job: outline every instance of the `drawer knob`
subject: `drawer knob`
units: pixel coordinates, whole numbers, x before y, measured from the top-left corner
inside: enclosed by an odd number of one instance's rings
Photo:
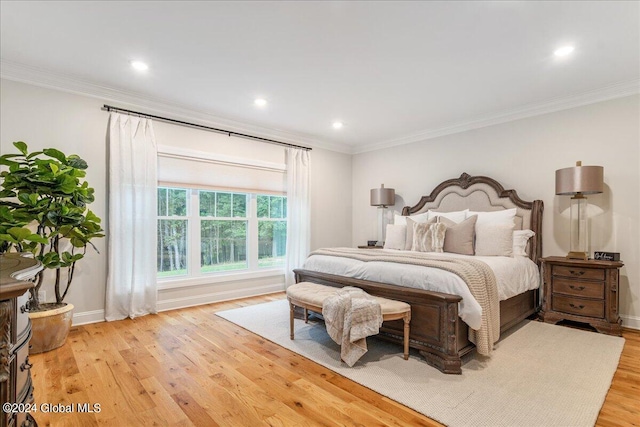
[[[583,286],[579,286],[569,285],[569,286],[571,289],[581,291],[585,289],[585,287]]]
[[[27,310],[26,304],[21,306],[20,307],[20,313],[25,313]]]
[[[29,357],[27,356],[28,357],[24,360],[26,361],[20,365],[20,370],[23,371],[31,369],[33,365],[30,363],[29,362]]]
[[[583,309],[584,307],[584,305],[577,305],[577,306],[572,303],[570,303],[569,306],[575,309]]]
[[[580,271],[578,271],[570,270],[570,274],[576,276],[582,276],[585,272],[584,270]]]

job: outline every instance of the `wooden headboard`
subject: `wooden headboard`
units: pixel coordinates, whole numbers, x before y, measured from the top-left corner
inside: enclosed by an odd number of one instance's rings
[[[544,207],[542,199],[529,202],[520,199],[515,190],[505,190],[503,186],[494,179],[484,176],[471,176],[466,173],[462,173],[461,177],[444,181],[435,188],[429,196],[423,196],[415,206],[405,206],[402,212],[404,216],[425,212],[429,210],[441,212],[448,212],[469,209],[473,211],[493,211],[516,208],[515,229],[530,229],[536,233],[529,241],[527,252],[532,260],[537,263],[542,254],[542,215]]]

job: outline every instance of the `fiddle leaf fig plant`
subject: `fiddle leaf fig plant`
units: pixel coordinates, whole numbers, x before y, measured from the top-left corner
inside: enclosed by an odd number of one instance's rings
[[[76,263],[84,257],[89,246],[98,251],[91,241],[104,236],[100,223],[101,219],[86,207],[94,201],[94,190],[82,178],[86,176],[87,163],[76,155],[66,155],[57,149],[51,148],[29,153],[27,144],[20,141],[12,143],[20,153],[0,155],[0,165],[6,166],[0,174],[2,181],[0,193],[0,253],[12,251],[32,253],[46,268],[37,275],[35,287],[30,290],[29,311],[39,311],[62,306],[73,279]],[[44,280],[46,269],[55,272],[55,303],[44,304],[39,299],[39,292]]]

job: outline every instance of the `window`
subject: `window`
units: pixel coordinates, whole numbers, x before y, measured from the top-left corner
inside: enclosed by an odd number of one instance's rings
[[[248,226],[247,213],[247,194],[205,191],[199,191],[200,239],[201,252],[200,263],[201,272],[208,272],[247,269],[247,230]]]
[[[258,239],[259,243],[258,254],[258,267],[265,267],[284,266],[285,262],[286,248],[286,197],[280,196],[257,195],[257,202],[258,230]]]
[[[233,271],[254,271],[262,269],[284,267],[286,251],[286,196],[280,196],[198,189],[158,187],[158,277],[162,279],[179,276],[183,278]]]
[[[157,238],[157,265],[158,277],[166,277],[187,274],[187,254],[188,216],[187,189],[158,188],[158,215]]]

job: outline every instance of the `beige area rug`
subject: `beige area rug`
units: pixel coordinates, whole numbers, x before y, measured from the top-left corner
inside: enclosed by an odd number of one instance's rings
[[[295,320],[295,341],[289,340],[289,308],[286,299],[217,313],[221,317],[284,347],[302,355],[348,378],[446,425],[455,426],[593,426],[606,396],[624,344],[625,339],[538,322],[526,322],[502,338],[490,358],[471,357],[463,366],[461,375],[445,375],[429,365],[413,350],[408,361],[403,360],[401,346],[373,338],[368,338],[368,351],[351,369],[339,361],[340,348],[327,335],[323,322],[312,317],[307,325],[300,319]]]

